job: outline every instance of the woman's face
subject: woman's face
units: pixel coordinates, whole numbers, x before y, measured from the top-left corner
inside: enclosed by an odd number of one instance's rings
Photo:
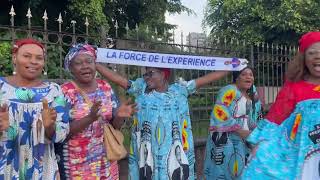
[[[309,71],[311,76],[315,78],[320,78],[320,42],[319,42],[310,46],[305,52],[305,64]]]
[[[164,83],[164,73],[160,70],[156,68],[148,67],[150,68],[146,68],[146,73],[142,75],[147,85],[147,88],[150,90],[152,90],[160,88]]]
[[[76,56],[75,56],[73,60],[71,61],[69,69],[75,79],[82,83],[89,83],[93,80],[94,80],[96,72],[95,63],[94,57],[91,56],[87,54],[80,54]]]
[[[34,80],[40,77],[42,73],[45,64],[44,53],[43,49],[37,45],[33,44],[26,44],[21,46],[18,50],[13,56],[13,63],[15,64],[16,70],[17,75],[29,80]]]
[[[243,70],[238,77],[236,81],[236,83],[239,89],[247,90],[250,89],[254,82],[254,78],[253,73],[251,69],[247,68],[248,69]]]

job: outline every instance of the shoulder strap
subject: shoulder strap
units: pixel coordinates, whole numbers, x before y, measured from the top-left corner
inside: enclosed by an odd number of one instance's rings
[[[85,102],[91,106],[93,105],[92,101],[90,99],[84,91],[80,88],[79,87],[74,81],[71,81],[72,84],[75,88],[81,95],[84,99]]]

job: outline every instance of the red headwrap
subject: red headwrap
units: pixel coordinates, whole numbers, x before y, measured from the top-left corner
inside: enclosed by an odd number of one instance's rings
[[[167,79],[168,80],[170,76],[171,72],[169,68],[159,68],[164,74],[165,79]]]
[[[304,53],[307,48],[308,48],[315,43],[320,42],[320,32],[309,32],[305,34],[300,38],[299,43],[299,52]]]
[[[34,44],[38,46],[44,51],[44,45],[38,41],[34,39],[30,38],[25,38],[27,39],[21,39],[16,41],[13,47],[12,52],[13,54],[17,52],[20,47],[27,44]]]

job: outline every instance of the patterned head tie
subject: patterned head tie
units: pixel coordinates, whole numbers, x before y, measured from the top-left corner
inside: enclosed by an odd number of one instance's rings
[[[97,55],[97,47],[92,45],[87,44],[83,44],[79,43],[79,44],[74,45],[70,48],[68,53],[65,58],[64,63],[64,65],[65,69],[69,71],[69,68],[70,64],[74,58],[78,55],[82,54],[86,54],[91,56],[95,59],[93,60],[96,61]]]

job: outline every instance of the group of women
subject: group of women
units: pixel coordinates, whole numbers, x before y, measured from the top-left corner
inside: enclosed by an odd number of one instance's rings
[[[133,121],[129,154],[129,179],[170,179],[175,180],[196,179],[194,147],[188,101],[188,96],[200,88],[225,76],[229,72],[221,71],[213,72],[193,80],[169,84],[170,69],[147,67],[144,76],[135,80],[128,80],[96,62],[97,54],[96,47],[86,44],[78,44],[71,47],[65,58],[65,68],[72,74],[72,80],[60,86],[54,83],[40,80],[45,64],[45,49],[41,43],[32,39],[22,39],[15,42],[12,53],[14,69],[13,76],[0,77],[0,179],[119,179],[119,171],[117,161],[108,161],[103,143],[103,124],[108,123],[119,129],[127,117],[133,117]],[[260,101],[254,83],[253,69],[247,67],[240,71],[233,73],[233,83],[222,88],[219,92],[212,110],[204,164],[204,179],[272,179],[319,179],[320,125],[317,119],[320,114],[320,32],[310,32],[302,36],[299,42],[299,51],[295,59],[290,62],[284,86],[278,95],[268,114],[262,118]],[[96,70],[108,80],[118,85],[135,97],[135,103],[128,102],[120,103],[107,80],[96,79]]]

